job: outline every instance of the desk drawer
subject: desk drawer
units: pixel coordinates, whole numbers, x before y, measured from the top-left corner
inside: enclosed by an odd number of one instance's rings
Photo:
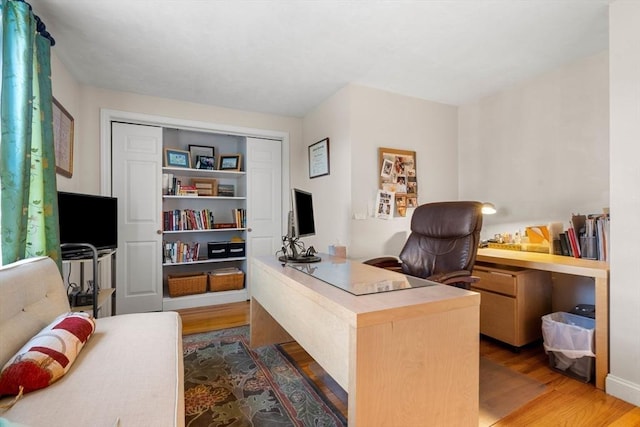
[[[516,313],[516,301],[514,298],[483,291],[472,286],[472,290],[480,293],[481,297],[480,312],[480,333],[512,345],[516,346],[523,345],[519,341],[517,336]]]
[[[478,277],[481,279],[472,285],[476,288],[511,296],[516,296],[516,276],[507,272],[495,271],[478,266],[476,266],[473,271],[473,275]]]

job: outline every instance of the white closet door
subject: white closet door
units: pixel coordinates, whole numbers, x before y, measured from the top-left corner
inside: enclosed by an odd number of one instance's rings
[[[247,162],[246,166],[247,178],[247,225],[250,230],[247,234],[248,253],[252,256],[275,256],[276,252],[282,245],[282,217],[281,213],[282,187],[282,144],[280,140],[273,140],[247,137]],[[251,272],[249,268],[246,283],[250,295]]]
[[[161,264],[162,230],[161,218],[162,206],[162,128],[151,126],[126,124],[113,122],[112,127],[112,193],[118,200],[118,241],[116,277],[116,314],[139,312],[162,311],[163,299],[162,268]]]

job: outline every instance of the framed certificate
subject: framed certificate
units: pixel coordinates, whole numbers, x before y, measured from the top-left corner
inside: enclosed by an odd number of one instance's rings
[[[322,140],[309,146],[308,150],[309,160],[309,177],[314,178],[330,174],[329,137]]]

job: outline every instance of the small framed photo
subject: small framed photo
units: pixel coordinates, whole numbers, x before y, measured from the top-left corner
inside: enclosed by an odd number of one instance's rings
[[[241,171],[241,154],[221,154],[219,157],[218,170],[236,171]]]
[[[165,150],[165,166],[172,167],[191,168],[191,160],[189,151],[167,148]]]
[[[211,146],[190,145],[191,144],[188,146],[191,157],[191,165],[197,165],[197,156],[202,156],[215,157],[215,147]],[[196,168],[198,166],[193,166]]]
[[[198,155],[196,159],[195,167],[196,169],[215,170],[215,157],[211,156],[206,156]]]
[[[217,195],[221,197],[235,197],[235,186],[231,184],[218,184],[218,186]]]

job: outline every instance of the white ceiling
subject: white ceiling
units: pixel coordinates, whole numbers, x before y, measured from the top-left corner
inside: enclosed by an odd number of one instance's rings
[[[56,40],[53,51],[80,83],[104,88],[259,112],[301,117],[345,85],[352,83],[454,105],[467,103],[520,81],[608,48],[608,0],[351,0],[304,1],[296,0],[28,0]]]

